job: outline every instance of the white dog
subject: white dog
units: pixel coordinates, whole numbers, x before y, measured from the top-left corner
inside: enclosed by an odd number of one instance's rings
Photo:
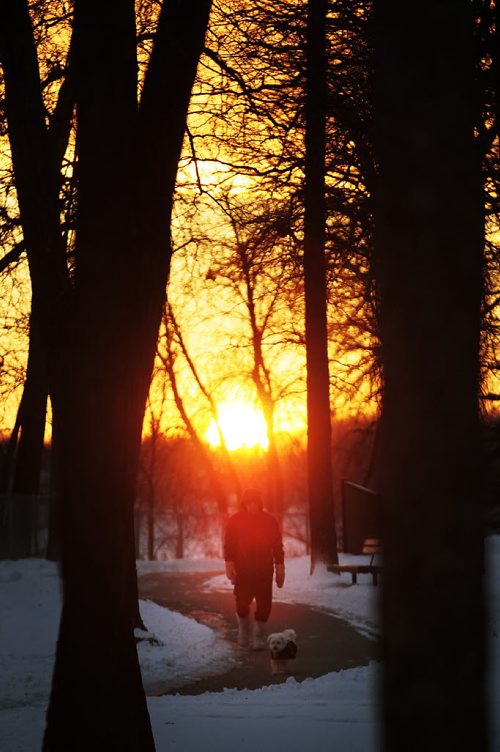
[[[289,662],[297,656],[296,634],[293,629],[287,629],[281,632],[269,634],[267,640],[270,651],[270,657],[272,674],[276,674],[289,673]]]

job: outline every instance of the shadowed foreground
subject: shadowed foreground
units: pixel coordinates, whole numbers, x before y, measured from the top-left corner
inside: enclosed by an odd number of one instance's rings
[[[236,624],[234,610],[234,598],[232,592],[203,589],[207,581],[221,572],[191,573],[177,573],[164,572],[139,575],[139,594],[142,599],[149,599],[160,605],[188,616],[214,629],[234,646],[237,664],[221,674],[205,676],[193,682],[176,687],[163,687],[159,685],[148,691],[148,695],[172,694],[176,693],[189,695],[221,691],[225,688],[254,689],[271,684],[282,683],[287,677],[271,675],[268,651],[251,651],[239,648],[236,643]],[[274,602],[268,626],[269,633],[291,627],[297,632],[298,655],[292,666],[293,675],[298,682],[308,678],[316,678],[330,672],[366,665],[377,657],[377,643],[360,634],[347,621],[305,605]]]

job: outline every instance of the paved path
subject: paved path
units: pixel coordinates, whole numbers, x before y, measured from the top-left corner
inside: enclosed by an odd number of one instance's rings
[[[285,681],[286,677],[271,675],[268,651],[252,651],[238,647],[236,643],[237,632],[234,608],[234,597],[231,591],[219,591],[206,589],[206,581],[221,572],[191,573],[171,573],[164,572],[139,575],[139,593],[141,598],[152,600],[160,605],[188,616],[216,630],[231,643],[235,650],[237,664],[221,674],[203,677],[187,685],[171,688],[157,688],[154,694],[199,694],[207,691],[218,692],[225,688],[252,689]],[[306,605],[281,603],[274,601],[268,627],[270,632],[292,627],[297,632],[298,656],[293,665],[293,675],[298,682],[310,677],[316,678],[330,672],[365,665],[377,657],[377,644],[358,632],[345,620]]]

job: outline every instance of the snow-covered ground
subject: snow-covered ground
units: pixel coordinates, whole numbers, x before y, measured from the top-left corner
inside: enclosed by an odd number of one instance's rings
[[[292,676],[283,684],[252,691],[228,690],[194,696],[172,695],[148,698],[157,750],[224,752],[233,750],[271,752],[278,746],[290,752],[298,752],[308,748],[321,752],[334,748],[339,752],[370,752],[377,749],[378,728],[376,706],[377,664],[348,670],[297,683]],[[49,692],[60,608],[60,598],[57,568],[44,560],[0,562],[0,677],[0,749],[4,752],[35,752],[40,749]],[[148,601],[141,603],[141,612],[146,625],[160,644],[140,643],[139,652],[146,692],[160,680],[172,684],[230,666],[235,659],[232,648],[207,627]],[[369,577],[360,577],[358,586],[350,586],[350,575],[337,576],[324,572],[316,573],[311,581],[308,558],[287,560],[287,579],[284,589],[275,591],[275,599],[306,603],[341,615],[366,634],[373,635],[380,629],[377,607],[378,588],[374,588]],[[487,540],[489,607],[488,633],[490,641],[492,717],[494,721],[492,750],[500,750],[500,560],[500,539],[497,535]],[[140,571],[222,571],[222,563],[219,559],[138,564]],[[206,584],[213,588],[230,588],[224,575],[217,575]]]

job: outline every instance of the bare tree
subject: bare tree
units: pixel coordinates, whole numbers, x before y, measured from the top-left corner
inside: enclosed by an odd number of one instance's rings
[[[142,423],[170,262],[170,218],[176,172],[192,83],[208,19],[210,0],[200,0],[187,8],[177,1],[162,5],[138,110],[134,2],[111,3],[79,2],[75,3],[73,68],[77,108],[78,206],[74,276],[69,273],[59,218],[59,171],[49,149],[40,92],[37,55],[27,3],[9,2],[2,10],[2,58],[7,94],[7,113],[17,190],[27,248],[31,249],[32,280],[39,275],[40,323],[48,359],[50,394],[61,437],[61,486],[59,516],[62,546],[63,607],[44,750],[88,749],[98,737],[105,746],[134,750],[154,748],[132,629],[131,608],[134,561],[133,505]],[[95,614],[114,639],[104,645],[95,629]],[[82,724],[81,707],[89,711]],[[75,742],[74,727],[82,731]]]
[[[169,381],[175,403],[183,423],[207,475],[217,506],[220,520],[221,538],[228,510],[226,489],[214,465],[207,446],[202,440],[188,414],[179,387],[175,369],[175,356],[172,344],[172,327],[176,325],[171,311],[166,321],[164,317],[165,347],[159,350],[158,355]],[[228,455],[227,460],[235,475],[234,467]],[[202,389],[207,394],[206,389]]]
[[[218,433],[220,451],[229,481],[229,491],[240,495],[241,485],[237,470],[231,458],[221,426],[219,416],[218,407],[214,397],[202,379],[198,369],[189,352],[185,340],[171,304],[167,303],[164,318],[164,333],[165,347],[159,352],[159,357],[169,378],[177,408],[189,435],[192,439],[199,451],[212,482],[220,513],[224,518],[227,514],[227,492],[222,487],[208,452],[187,412],[179,387],[175,367],[177,355],[175,348],[177,343],[178,347],[201,394],[208,405],[210,414]]]
[[[276,407],[290,389],[290,384],[297,381],[296,374],[277,374],[277,354],[297,347],[286,338],[292,311],[297,314],[302,302],[297,303],[296,265],[291,250],[292,240],[286,237],[288,206],[262,196],[252,201],[227,192],[215,202],[227,223],[228,237],[206,238],[205,245],[208,269],[205,276],[213,288],[223,290],[225,295],[221,296],[235,322],[235,331],[230,349],[231,361],[226,378],[249,383],[264,417],[268,442],[266,457],[267,473],[267,504],[280,516],[283,506],[283,486],[277,437]]]
[[[10,2],[5,6],[0,51],[5,83],[5,103],[14,174],[23,233],[23,246],[27,253],[32,291],[30,322],[30,341],[26,380],[18,417],[19,446],[13,455],[16,459],[15,468],[9,468],[12,489],[32,495],[38,491],[49,378],[48,361],[54,348],[52,320],[62,309],[48,313],[55,299],[59,306],[69,287],[69,279],[66,267],[65,248],[60,231],[59,194],[61,183],[61,164],[68,138],[72,111],[72,98],[68,94],[69,80],[61,87],[48,127],[36,52],[34,35],[27,9],[22,3],[16,8]]]

